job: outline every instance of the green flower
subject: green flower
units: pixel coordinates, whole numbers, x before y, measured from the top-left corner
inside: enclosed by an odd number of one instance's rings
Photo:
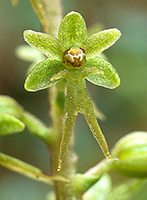
[[[62,80],[66,80],[67,87],[67,91],[65,103],[64,118],[64,129],[60,148],[59,163],[58,169],[60,169],[62,161],[67,149],[72,133],[76,118],[79,112],[83,114],[94,136],[98,142],[105,156],[110,159],[112,158],[109,152],[107,144],[98,124],[96,119],[92,102],[87,91],[85,80],[86,79],[94,84],[112,89],[116,87],[120,84],[120,80],[116,71],[110,63],[99,57],[100,53],[115,43],[121,35],[120,31],[114,28],[102,31],[87,38],[87,30],[85,22],[82,16],[76,12],[70,12],[65,16],[60,25],[58,33],[58,39],[46,34],[35,32],[31,30],[26,30],[24,33],[25,40],[29,45],[42,52],[47,58],[36,65],[28,76],[25,82],[25,88],[29,91],[38,91],[49,87]]]

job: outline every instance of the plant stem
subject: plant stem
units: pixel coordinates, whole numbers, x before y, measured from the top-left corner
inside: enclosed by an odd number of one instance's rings
[[[30,0],[30,2],[41,24],[43,29],[43,32],[47,33],[54,36],[57,36],[58,28],[62,19],[62,11],[61,0]]]
[[[106,173],[112,169],[113,169],[113,163],[117,162],[117,160],[111,160],[105,159],[103,160],[98,164],[92,168],[91,168],[84,174],[90,176],[95,176],[100,177],[105,173]]]
[[[57,174],[68,178],[69,179],[75,174],[76,170],[75,163],[76,165],[77,158],[73,150],[74,142],[74,133],[71,139],[71,140],[68,151],[64,159],[63,165],[61,171],[57,173],[57,168],[59,152],[60,143],[63,131],[64,106],[65,94],[65,84],[64,82],[60,82],[57,84],[52,86],[48,91],[48,98],[50,106],[50,110],[49,114],[51,118],[52,123],[52,127],[53,133],[52,131],[53,138],[52,136],[52,141],[48,147],[50,154],[50,164],[52,176]],[[30,0],[30,2],[33,8],[39,19],[42,26],[44,32],[51,35],[56,37],[57,35],[58,28],[62,19],[62,5],[61,0]],[[56,199],[59,200],[69,200],[69,199],[79,200],[82,198],[72,192],[70,183],[60,182],[62,181],[56,181],[55,184]]]

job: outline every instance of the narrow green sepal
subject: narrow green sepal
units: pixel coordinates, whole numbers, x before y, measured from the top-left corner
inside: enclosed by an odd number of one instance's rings
[[[116,71],[112,65],[108,62],[104,60],[99,57],[95,57],[87,59],[87,61],[85,65],[85,67],[92,67],[96,69],[102,70],[105,73],[97,74],[91,74],[86,77],[87,80],[94,84],[105,87],[111,89],[113,89],[120,85],[120,79]]]
[[[34,92],[40,90],[47,88],[53,85],[59,81],[60,80],[54,80],[52,81],[50,80],[51,78],[52,77],[59,72],[65,69],[60,61],[54,58],[47,58],[36,65],[30,73],[27,78],[25,82],[25,88],[26,90]]]
[[[57,58],[60,60],[62,60],[62,56],[64,51],[66,50],[64,45],[57,39],[49,35],[43,33],[37,32],[31,30],[27,30],[25,31],[24,32],[24,38],[27,43],[34,48],[40,51],[45,55],[48,57],[52,57]]]
[[[68,13],[63,19],[60,25],[58,33],[58,37],[61,42],[67,47],[67,49],[73,46],[81,47],[81,44],[86,40],[87,36],[87,30],[85,22],[83,18],[80,13],[72,11],[73,12]]]
[[[18,119],[17,118],[12,116],[13,115],[6,114],[2,113],[4,114],[0,114],[0,136],[2,136],[9,135],[14,133],[21,132],[23,131],[25,127],[24,123],[23,123]]]
[[[91,36],[84,42],[84,46],[82,47],[85,51],[87,56],[87,58],[92,57],[98,55],[105,50],[111,46],[118,40],[121,35],[120,31],[118,29],[114,28],[115,29],[110,29],[102,31],[92,35],[93,36]]]

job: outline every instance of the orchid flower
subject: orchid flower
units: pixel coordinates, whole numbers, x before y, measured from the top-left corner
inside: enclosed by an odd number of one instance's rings
[[[99,56],[102,52],[114,44],[119,38],[121,34],[120,31],[115,28],[102,31],[95,34],[87,38],[87,31],[86,24],[81,14],[72,11],[63,18],[58,31],[58,39],[50,35],[30,30],[26,30],[24,33],[24,38],[27,43],[34,48],[42,52],[47,58],[37,64],[28,75],[25,82],[25,90],[33,92],[47,88],[61,81],[65,80],[66,82],[67,88],[64,111],[64,128],[60,148],[58,163],[58,172],[60,169],[65,155],[73,132],[73,130],[78,113],[82,113],[84,116],[93,134],[100,146],[105,157],[109,159],[113,159],[109,151],[107,143],[103,134],[97,122],[94,110],[93,104],[90,98],[86,87],[86,83],[85,79],[96,85],[105,87],[111,89],[116,88],[120,83],[120,79],[116,71],[112,65]]]

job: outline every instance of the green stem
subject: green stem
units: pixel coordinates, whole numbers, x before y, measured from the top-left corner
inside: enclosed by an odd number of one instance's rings
[[[52,139],[52,130],[47,127],[43,122],[30,113],[28,112],[24,112],[20,119],[21,119],[23,123],[24,122],[28,129],[30,133],[41,140],[46,144],[50,144],[50,143]]]
[[[4,167],[9,169],[20,174],[32,179],[48,184],[52,184],[52,181],[54,181],[58,180],[68,182],[68,180],[62,177],[58,176],[49,176],[43,172],[38,168],[31,165],[20,160],[5,154],[1,153],[0,154],[0,165],[4,166]]]
[[[68,151],[66,154],[62,168],[60,172],[57,172],[57,164],[59,153],[61,139],[63,132],[64,103],[65,95],[65,84],[64,82],[60,82],[57,84],[52,86],[48,91],[49,93],[48,98],[50,105],[50,110],[49,114],[51,118],[52,124],[53,135],[52,142],[48,147],[50,154],[50,164],[52,176],[57,174],[66,177],[70,179],[75,172],[76,170],[75,166],[77,159],[77,158],[73,150],[74,142],[74,134],[69,146]],[[31,3],[33,8],[37,15],[43,28],[44,32],[54,36],[58,36],[57,35],[58,28],[62,19],[62,5],[61,0],[30,0]],[[65,200],[72,199],[79,200],[82,198],[72,192],[70,183],[68,183],[56,181],[55,184],[56,199],[59,200]]]
[[[108,172],[109,171],[113,169],[113,163],[117,162],[116,160],[112,160],[105,159],[103,160],[98,164],[92,168],[89,169],[85,174],[85,175],[90,176],[94,176],[100,178],[103,174]]]
[[[30,2],[42,26],[44,32],[49,34],[52,35],[57,36],[58,28],[62,19],[62,11],[61,0],[30,0]]]

